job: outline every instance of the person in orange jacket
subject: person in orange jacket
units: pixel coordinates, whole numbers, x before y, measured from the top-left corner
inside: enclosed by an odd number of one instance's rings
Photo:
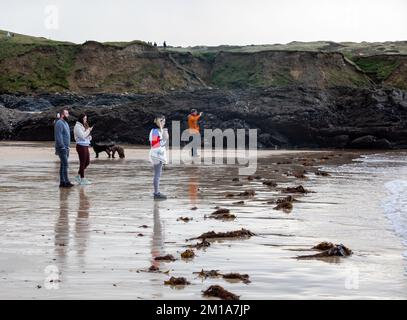
[[[199,135],[200,137],[200,128],[198,122],[203,113],[203,112],[198,113],[196,109],[192,109],[190,114],[188,116],[188,122],[189,132],[192,136],[193,138],[193,142],[197,140],[195,136]],[[198,147],[195,142],[192,148],[192,157],[194,157],[198,156],[198,155],[197,151]]]

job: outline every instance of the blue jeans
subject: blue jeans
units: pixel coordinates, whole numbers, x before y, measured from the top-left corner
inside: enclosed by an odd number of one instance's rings
[[[68,176],[68,163],[69,153],[69,149],[57,149],[56,152],[60,159],[60,172],[59,170],[60,178],[60,184],[66,184],[70,182]]]

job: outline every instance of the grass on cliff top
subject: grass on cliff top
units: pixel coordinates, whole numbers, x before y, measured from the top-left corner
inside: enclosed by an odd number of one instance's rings
[[[197,58],[200,59],[205,60],[210,63],[212,63],[214,62],[216,58],[217,52],[193,52],[192,55]]]
[[[51,46],[60,45],[67,45],[78,46],[81,44],[77,44],[70,42],[53,40],[42,37],[37,37],[20,34],[9,32],[14,36],[10,37],[7,36],[8,31],[0,30],[0,44],[1,46],[9,44],[10,45],[32,45],[30,46],[47,45]],[[135,41],[125,42],[116,41],[108,42],[103,42],[102,44],[114,46],[123,48],[135,44],[147,46],[149,45],[145,42],[140,40],[133,40]]]
[[[382,54],[392,55],[393,54],[398,54],[407,55],[407,41],[385,42],[373,42],[375,43],[365,42],[358,43],[352,42],[343,42],[337,43],[330,41],[325,41],[303,42],[294,41],[286,44],[271,44],[257,45],[235,46],[222,45],[218,46],[205,46],[183,47],[169,47],[167,50],[196,53],[225,51],[232,52],[253,52],[279,50],[282,51],[311,51],[340,52],[351,57],[358,56],[368,56]]]
[[[35,37],[12,33],[13,34],[12,38],[7,36],[7,31],[0,30],[0,61],[6,58],[10,58],[18,56],[28,52],[36,48],[43,47],[67,47],[76,46],[75,44],[68,42],[64,42],[51,40],[41,37]]]
[[[382,54],[398,54],[407,55],[407,41],[383,42],[341,42],[337,43],[332,41],[318,41],[306,42],[295,41],[285,44],[277,44],[247,45],[240,46],[234,45],[204,46],[182,47],[173,47],[169,46],[166,50],[181,52],[201,53],[210,52],[228,51],[233,52],[253,52],[273,50],[306,51],[318,51],[341,52],[350,56],[366,56]],[[60,44],[74,44],[69,42],[52,40],[42,37],[36,37],[14,33],[14,37],[10,38],[7,37],[7,31],[0,30],[0,42],[7,40],[13,43],[28,44],[41,44],[45,45]],[[103,44],[121,47],[125,47],[133,44],[148,45],[145,41],[138,40],[128,42],[120,41],[103,42]],[[164,50],[161,46],[159,50]]]
[[[116,41],[104,42],[101,44],[113,46],[121,48],[124,48],[131,45],[137,45],[153,47],[152,45],[146,44],[148,43],[140,40],[135,40],[128,42],[120,41]]]
[[[38,44],[36,45],[44,44],[48,45],[57,44],[73,44],[73,43],[62,41],[51,40],[43,37],[35,37],[11,32],[9,33],[13,35],[12,37],[8,37],[7,35],[8,31],[0,30],[0,42],[7,41],[11,43],[18,44]]]

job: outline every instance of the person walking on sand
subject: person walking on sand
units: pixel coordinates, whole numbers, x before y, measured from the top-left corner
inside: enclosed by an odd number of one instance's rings
[[[190,114],[188,116],[188,122],[189,132],[192,136],[192,143],[193,143],[191,151],[192,151],[192,157],[197,157],[198,155],[197,150],[199,146],[198,145],[200,141],[200,128],[198,122],[203,113],[203,112],[198,113],[196,109],[192,109]]]
[[[55,153],[59,156],[60,160],[60,183],[59,188],[69,188],[73,186],[68,177],[68,162],[70,147],[70,142],[71,138],[69,125],[67,121],[69,117],[69,111],[65,109],[60,112],[60,118],[55,122],[54,128],[55,146]]]
[[[78,174],[75,178],[79,185],[89,185],[92,183],[85,178],[85,169],[89,166],[90,162],[90,156],[89,149],[90,143],[92,139],[91,132],[93,129],[93,127],[89,127],[87,120],[87,114],[81,114],[78,119],[75,125],[74,130],[74,136],[76,143],[76,150],[78,154],[79,158],[79,169]]]
[[[151,162],[153,166],[154,175],[153,182],[154,192],[153,194],[154,200],[166,200],[167,198],[164,194],[160,193],[159,188],[163,165],[167,163],[166,146],[169,139],[169,135],[168,130],[165,126],[165,117],[161,115],[156,117],[154,121],[154,126],[151,130],[149,136],[150,145],[151,147],[149,157]]]

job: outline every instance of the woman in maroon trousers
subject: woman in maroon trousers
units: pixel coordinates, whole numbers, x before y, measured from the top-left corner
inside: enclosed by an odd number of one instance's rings
[[[74,136],[76,143],[76,149],[79,156],[80,165],[79,167],[78,176],[75,178],[79,185],[88,185],[92,183],[85,178],[85,169],[89,166],[90,160],[89,148],[91,139],[92,139],[91,132],[94,127],[89,127],[87,120],[87,116],[85,114],[81,114],[78,119],[74,128]]]

